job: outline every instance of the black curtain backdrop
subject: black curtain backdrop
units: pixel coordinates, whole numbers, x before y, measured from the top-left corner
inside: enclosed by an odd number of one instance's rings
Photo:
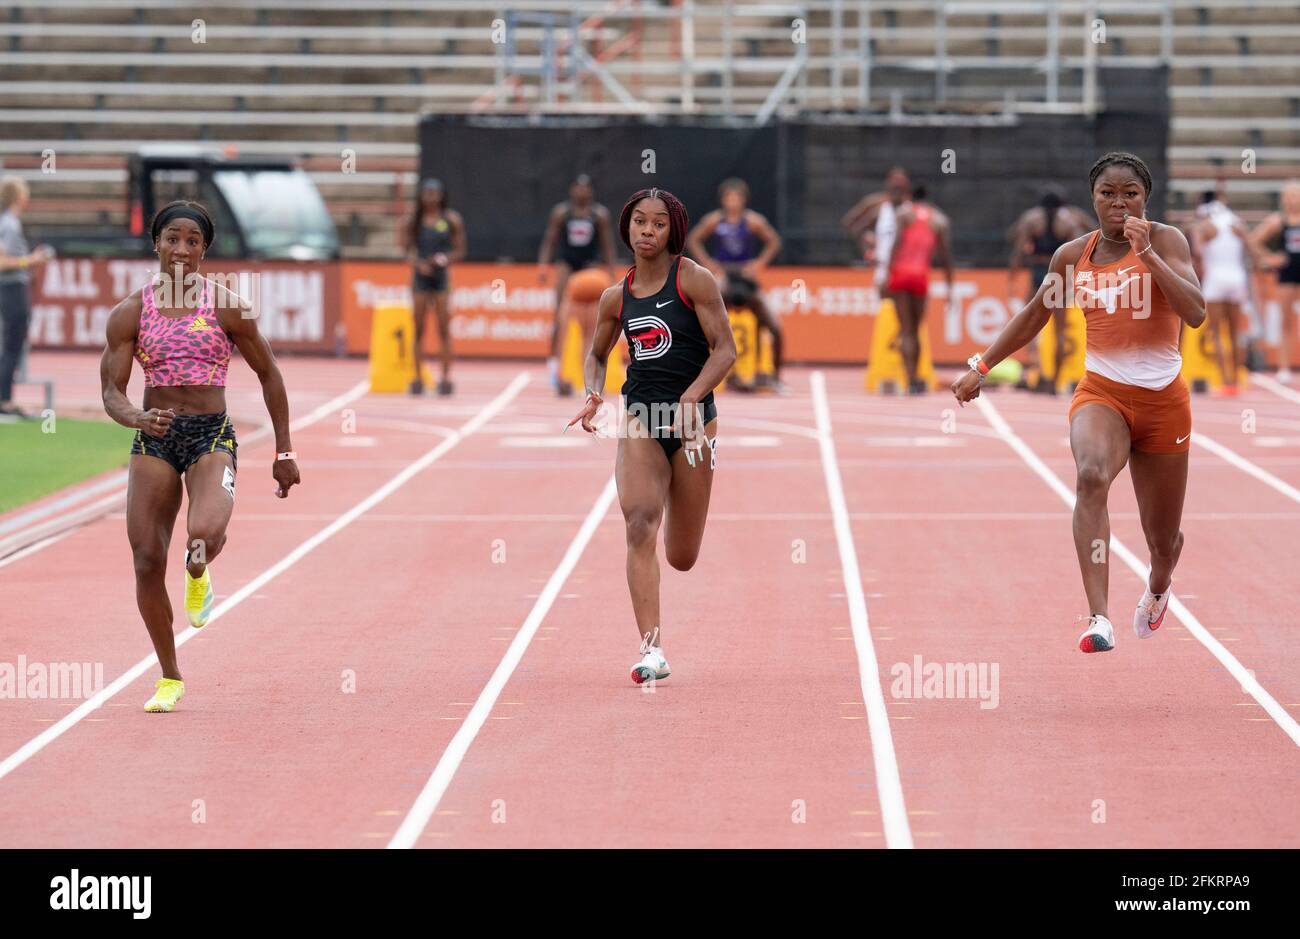
[[[1165,70],[1158,69],[1101,69],[1098,83],[1105,109],[1093,119],[1069,115],[1026,115],[1011,125],[906,126],[819,115],[762,127],[714,120],[463,115],[428,115],[421,122],[421,178],[440,177],[453,205],[466,217],[470,260],[535,261],[550,208],[567,197],[568,184],[581,172],[592,176],[597,197],[615,217],[632,191],[652,186],[668,189],[683,199],[693,222],[716,206],[716,188],[723,179],[738,175],[751,186],[751,207],[770,218],[785,242],[777,264],[846,264],[858,261],[855,248],[838,224],[843,213],[864,194],[878,190],[888,169],[901,164],[952,219],[954,256],[960,266],[1000,266],[1007,262],[1006,229],[1022,211],[1037,202],[1044,184],[1062,185],[1069,200],[1088,209],[1087,171],[1095,159],[1108,150],[1129,150],[1147,160],[1156,184],[1148,214],[1158,221],[1165,212],[1169,110]],[[956,173],[942,172],[947,149],[954,151]],[[652,158],[655,172],[642,171]],[[619,242],[620,257],[630,257]]]

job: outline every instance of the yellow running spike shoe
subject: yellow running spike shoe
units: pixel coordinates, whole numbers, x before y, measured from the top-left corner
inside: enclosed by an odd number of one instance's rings
[[[160,678],[156,682],[156,690],[154,694],[144,707],[147,712],[162,713],[171,712],[184,695],[184,683],[180,680]]]
[[[210,618],[214,602],[214,594],[209,570],[206,566],[203,573],[197,580],[188,573],[188,551],[186,557],[186,580],[185,607],[188,619],[193,627],[202,628]]]

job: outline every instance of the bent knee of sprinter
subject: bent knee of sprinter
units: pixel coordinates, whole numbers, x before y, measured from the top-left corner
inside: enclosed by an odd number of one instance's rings
[[[224,529],[197,528],[188,533],[186,545],[192,556],[191,560],[204,564],[208,563],[214,559],[223,549],[227,539]]]
[[[666,548],[666,558],[670,566],[680,571],[688,571],[692,569],[698,558],[698,550],[691,551],[680,549]]]
[[[1180,553],[1184,539],[1182,531],[1178,531],[1171,534],[1165,534],[1154,536],[1147,536],[1148,549],[1153,557],[1170,558],[1176,557]]]

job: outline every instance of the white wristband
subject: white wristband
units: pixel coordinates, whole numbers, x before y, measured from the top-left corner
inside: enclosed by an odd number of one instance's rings
[[[293,460],[297,460],[297,455],[295,451],[287,451],[285,452],[277,453],[276,457],[276,461]]]

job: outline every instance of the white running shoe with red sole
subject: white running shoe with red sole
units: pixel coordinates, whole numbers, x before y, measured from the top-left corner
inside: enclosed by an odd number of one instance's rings
[[[655,626],[650,633],[643,635],[639,650],[642,659],[631,667],[631,678],[637,685],[666,678],[671,674],[669,666],[658,643],[660,632],[659,626]]]
[[[1103,652],[1112,650],[1115,644],[1113,626],[1107,617],[1099,614],[1094,614],[1089,617],[1089,627],[1079,638],[1079,648],[1085,653]]]
[[[668,662],[659,647],[649,647],[645,651],[640,661],[631,667],[631,678],[637,685],[648,681],[666,679],[671,674]]]
[[[1145,639],[1153,635],[1163,622],[1168,608],[1171,587],[1161,594],[1153,594],[1147,587],[1135,611],[1133,622],[1134,631],[1138,638]]]

